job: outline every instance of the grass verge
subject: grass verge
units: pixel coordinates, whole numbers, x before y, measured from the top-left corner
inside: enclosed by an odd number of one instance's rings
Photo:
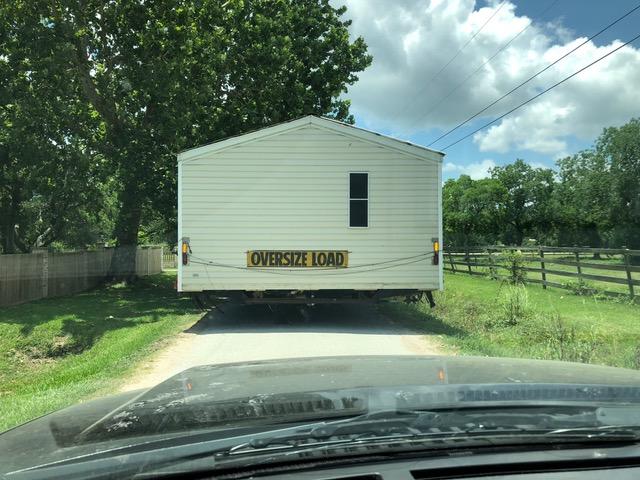
[[[437,307],[432,310],[423,303],[412,305],[397,303],[386,304],[382,307],[388,315],[404,319],[413,327],[426,334],[439,335],[452,352],[475,355],[564,360],[640,369],[640,306],[629,303],[606,300],[592,296],[576,296],[564,290],[550,288],[546,290],[536,285],[515,287],[491,279],[446,273],[445,278],[445,291],[436,293]]]
[[[0,310],[0,431],[46,413],[72,404],[92,396],[115,392],[122,378],[136,367],[136,363],[154,350],[158,341],[187,328],[201,317],[188,298],[179,298],[173,287],[175,276],[172,272],[140,279],[136,284],[129,286],[119,284],[68,297],[46,299]]]

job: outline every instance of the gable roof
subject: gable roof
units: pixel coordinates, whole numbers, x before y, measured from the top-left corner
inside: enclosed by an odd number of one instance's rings
[[[306,127],[310,125],[348,136],[407,154],[422,159],[441,163],[444,153],[378,133],[328,118],[309,115],[300,118],[260,129],[255,131],[227,138],[219,141],[185,150],[178,154],[178,162],[199,158],[204,155],[220,151],[240,144],[257,140]]]

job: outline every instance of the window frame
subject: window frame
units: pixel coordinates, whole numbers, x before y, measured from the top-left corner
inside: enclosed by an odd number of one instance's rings
[[[370,228],[370,171],[349,171],[347,178],[347,213],[348,211],[347,220],[347,224],[348,228],[353,229],[366,229]],[[351,200],[357,200],[366,201],[367,205],[366,226],[351,226]],[[359,198],[351,198],[351,174],[365,174],[367,177],[367,197],[358,199]]]

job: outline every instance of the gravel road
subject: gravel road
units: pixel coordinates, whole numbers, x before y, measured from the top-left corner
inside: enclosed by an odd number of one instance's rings
[[[278,307],[274,312],[265,306],[228,306],[223,312],[214,311],[206,315],[196,324],[176,337],[144,363],[139,371],[124,384],[122,391],[150,387],[183,370],[197,365],[280,358],[341,355],[433,355],[443,353],[436,337],[425,336],[409,330],[383,314],[375,306],[361,305],[324,305],[302,310],[296,307]]]

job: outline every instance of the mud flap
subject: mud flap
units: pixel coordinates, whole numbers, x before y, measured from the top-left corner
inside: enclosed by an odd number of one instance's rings
[[[428,302],[430,306],[430,308],[434,308],[436,305],[435,301],[434,300],[432,291],[426,291],[426,297]]]

